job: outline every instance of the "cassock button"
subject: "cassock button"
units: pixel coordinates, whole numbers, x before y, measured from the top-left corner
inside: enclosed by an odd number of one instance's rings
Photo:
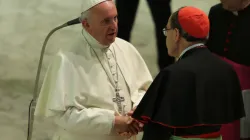
[[[228,50],[228,48],[224,48],[224,51],[227,52]]]
[[[228,35],[231,35],[233,33],[230,31],[229,30]]]
[[[228,39],[227,38],[226,43],[230,43],[230,40]]]

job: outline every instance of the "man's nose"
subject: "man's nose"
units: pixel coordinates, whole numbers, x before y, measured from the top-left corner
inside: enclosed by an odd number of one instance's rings
[[[118,25],[117,21],[115,20],[114,19],[110,25],[110,28],[113,29],[117,29]]]

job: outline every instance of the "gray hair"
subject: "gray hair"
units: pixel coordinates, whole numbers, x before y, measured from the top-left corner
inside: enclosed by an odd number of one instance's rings
[[[90,15],[90,10],[88,10],[83,12],[82,11],[80,18],[81,23],[82,21],[88,19]]]

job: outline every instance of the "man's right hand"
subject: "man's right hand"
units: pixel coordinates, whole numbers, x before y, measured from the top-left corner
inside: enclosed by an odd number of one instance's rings
[[[115,116],[115,120],[114,125],[115,131],[120,134],[125,133],[131,135],[137,135],[141,130],[138,123],[135,121],[134,120],[134,119],[129,116]]]
[[[114,129],[115,127],[116,132],[120,133],[125,132],[129,131],[128,130],[128,127],[130,123],[132,118],[131,118],[128,116],[115,116]]]

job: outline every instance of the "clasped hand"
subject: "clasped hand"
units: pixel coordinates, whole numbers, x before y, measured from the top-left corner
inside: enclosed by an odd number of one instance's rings
[[[141,132],[143,127],[143,124],[137,121],[132,118],[131,117],[132,113],[133,114],[134,109],[130,111],[126,116],[122,116],[116,115],[115,118],[115,128],[116,132],[122,136],[130,137],[134,135],[137,135],[139,131],[140,132]]]

